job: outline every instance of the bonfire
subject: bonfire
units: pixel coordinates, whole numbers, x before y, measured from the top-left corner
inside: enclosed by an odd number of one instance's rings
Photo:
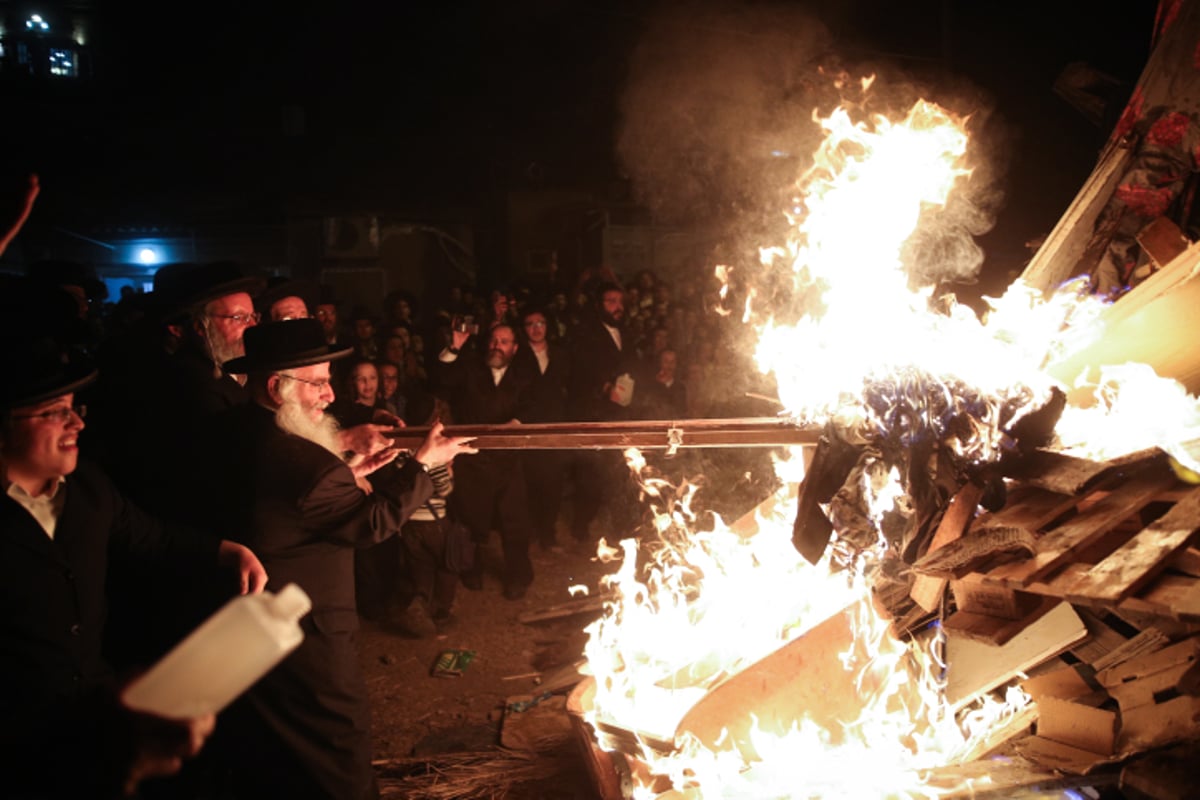
[[[599,556],[616,567],[605,582],[613,597],[604,616],[589,627],[588,667],[595,681],[586,714],[600,748],[628,753],[639,767],[630,780],[634,797],[848,797],[934,796],[964,787],[936,784],[934,770],[978,757],[989,734],[1026,709],[1030,698],[1013,685],[966,699],[948,696],[944,640],[938,623],[945,606],[945,584],[912,567],[931,552],[938,529],[954,507],[963,518],[1004,504],[1007,470],[1042,447],[1103,459],[1142,448],[1161,447],[1186,460],[1177,443],[1190,437],[1120,398],[1126,393],[1148,403],[1170,398],[1194,420],[1196,400],[1153,373],[1107,374],[1097,386],[1066,385],[1048,368],[1099,334],[1093,323],[1104,305],[1076,281],[1048,297],[1017,282],[982,315],[959,305],[903,259],[906,243],[971,177],[966,120],[923,100],[895,119],[840,108],[817,120],[827,136],[795,188],[788,242],[761,248],[761,271],[743,278],[740,308],[726,308],[755,332],[757,366],[774,377],[785,417],[824,430],[816,450],[796,448],[776,459],[781,487],[750,523],[699,525],[690,505],[695,489],[654,480],[636,451],[627,454],[655,514],[656,536],[601,544]],[[720,266],[717,276],[736,281],[736,268]],[[994,548],[1014,547],[1010,536]]]

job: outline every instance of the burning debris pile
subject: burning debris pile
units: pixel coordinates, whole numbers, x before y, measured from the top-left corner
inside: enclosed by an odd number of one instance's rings
[[[1161,450],[1187,437],[1150,424],[1143,436],[1106,436],[1112,417],[1093,423],[1093,435],[1065,442],[1058,430],[1087,430],[1080,418],[1114,406],[1093,387],[1063,386],[1044,370],[1089,337],[1100,306],[1072,285],[1050,298],[1014,285],[984,321],[914,280],[901,255],[919,220],[943,205],[956,183],[967,180],[965,122],[923,101],[898,123],[879,116],[856,120],[841,108],[820,122],[828,135],[797,189],[791,242],[761,251],[764,268],[773,272],[771,305],[759,308],[751,285],[742,314],[758,335],[758,366],[773,375],[790,416],[825,431],[815,451],[778,460],[782,489],[749,519],[700,531],[689,505],[690,488],[643,483],[656,515],[657,539],[601,547],[601,557],[620,565],[607,583],[615,598],[589,632],[589,680],[571,698],[589,736],[595,776],[605,797],[806,797],[939,796],[1071,783],[1060,777],[1200,733],[1194,622],[1200,622],[1200,553],[1188,545],[1200,525],[1200,490],[1182,491]],[[1021,761],[983,761],[1000,744],[1029,732]],[[1118,439],[1146,449],[1137,457],[1077,448]],[[793,303],[781,306],[778,285],[790,281]],[[871,219],[871,236],[858,227],[865,214]]]
[[[848,429],[832,422],[827,425],[800,493],[792,540],[798,551],[815,565],[837,530],[837,560],[850,564],[882,549],[895,558],[876,564],[875,591],[883,597],[907,598],[917,575],[907,567],[928,550],[950,499],[973,483],[979,504],[990,511],[1000,508],[1005,500],[1004,469],[1048,442],[1066,400],[1062,392],[1054,392],[1042,407],[1017,419],[1018,409],[1029,406],[1025,393],[999,402],[964,385],[948,384],[919,372],[864,387],[864,407],[871,413],[864,423]],[[894,470],[904,491],[892,508],[873,515],[871,489],[886,484]],[[905,601],[884,603],[892,616],[903,617],[911,610]],[[981,460],[977,451],[981,442],[994,457]],[[900,582],[900,593],[879,584]]]

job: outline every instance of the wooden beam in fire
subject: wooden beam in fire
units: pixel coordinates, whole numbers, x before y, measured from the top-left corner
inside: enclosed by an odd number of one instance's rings
[[[575,422],[532,424],[458,425],[445,426],[444,435],[473,437],[475,447],[490,450],[599,450],[632,448],[674,451],[681,448],[718,448],[816,445],[821,429],[796,424],[784,418],[763,418],[625,421],[617,422]],[[428,427],[393,428],[388,434],[397,446],[413,449],[419,446],[429,431]]]

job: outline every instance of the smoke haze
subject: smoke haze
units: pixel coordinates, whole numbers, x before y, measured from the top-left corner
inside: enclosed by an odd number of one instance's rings
[[[974,238],[990,229],[1004,197],[997,186],[1004,169],[999,155],[1008,136],[990,111],[991,102],[979,88],[945,75],[937,64],[918,64],[925,74],[919,75],[892,62],[847,59],[827,27],[811,13],[794,5],[755,3],[733,6],[714,3],[665,3],[653,12],[631,57],[626,87],[619,101],[618,159],[634,187],[635,196],[663,224],[706,228],[722,245],[721,257],[730,262],[748,259],[760,245],[778,244],[785,234],[783,211],[795,189],[795,180],[808,166],[822,135],[813,114],[826,115],[838,105],[849,105],[857,119],[866,111],[901,118],[918,98],[930,100],[961,116],[970,115],[968,161],[973,175],[960,180],[947,207],[924,214],[923,229],[907,243],[903,258],[915,283],[972,282],[985,257]],[[877,76],[868,92],[861,92],[862,78]],[[863,220],[864,234],[869,234],[870,220]]]

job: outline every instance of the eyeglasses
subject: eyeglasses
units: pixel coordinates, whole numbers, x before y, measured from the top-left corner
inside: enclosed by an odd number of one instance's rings
[[[525,323],[525,327],[539,328],[543,328],[547,327],[547,323],[544,321],[528,321]]]
[[[248,314],[242,313],[230,315],[216,314],[210,314],[209,316],[222,319],[232,320],[238,324],[245,325],[257,324],[262,316],[257,312],[252,312]]]
[[[75,414],[81,419],[86,417],[87,411],[87,406],[82,404],[73,406],[62,406],[49,410],[35,414],[19,415],[11,415],[16,419],[37,419],[65,424],[71,420],[71,415]]]
[[[305,379],[292,375],[284,373],[277,373],[279,377],[286,378],[303,383],[316,387],[320,392],[332,386],[332,382],[329,380],[313,381]]]

